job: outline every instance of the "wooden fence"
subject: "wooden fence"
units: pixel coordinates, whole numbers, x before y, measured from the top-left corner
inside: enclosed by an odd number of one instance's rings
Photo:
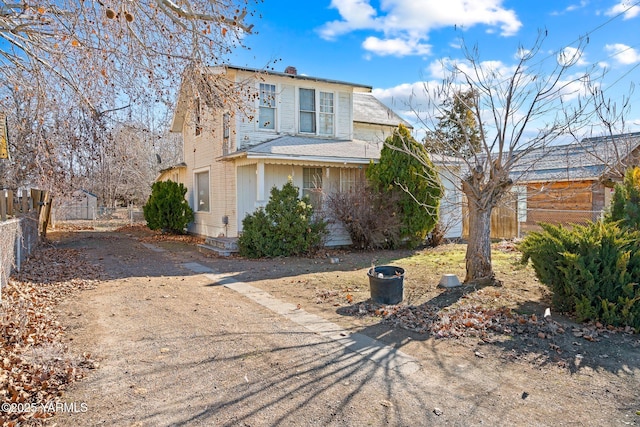
[[[512,239],[518,236],[518,227],[517,204],[516,197],[505,197],[498,206],[493,208],[491,218],[491,239]],[[467,239],[469,235],[469,224],[468,209],[465,197],[465,202],[463,205],[463,223],[462,238]]]
[[[1,290],[14,270],[20,270],[21,264],[32,252],[37,246],[40,240],[45,237],[51,210],[51,195],[46,191],[33,189],[29,191],[23,190],[18,192],[11,190],[0,190],[0,299],[1,297]]]
[[[9,190],[5,189],[0,191],[0,221],[3,221],[33,212],[37,212],[39,219],[39,232],[45,238],[50,217],[51,209],[51,197],[48,191],[33,189],[29,191],[25,190]]]

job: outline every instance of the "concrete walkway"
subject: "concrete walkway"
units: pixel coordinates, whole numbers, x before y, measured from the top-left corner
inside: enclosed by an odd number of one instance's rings
[[[362,334],[348,332],[334,323],[328,321],[316,315],[311,314],[292,304],[281,301],[263,290],[223,275],[205,274],[205,276],[216,283],[223,285],[227,288],[233,290],[291,321],[311,331],[336,342],[340,344],[349,350],[357,353],[381,365],[386,370],[396,370],[406,375],[411,374],[419,370],[421,366],[418,360],[400,351],[386,345],[379,341]],[[207,267],[192,262],[188,268],[192,268],[196,272],[206,271]]]

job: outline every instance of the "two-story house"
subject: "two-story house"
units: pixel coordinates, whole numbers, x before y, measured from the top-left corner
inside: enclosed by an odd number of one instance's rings
[[[215,76],[251,88],[242,109],[207,108],[197,95],[181,89],[171,131],[182,133],[184,144],[184,163],[175,170],[165,170],[164,177],[178,177],[188,188],[187,198],[195,213],[195,219],[188,230],[194,234],[211,237],[236,237],[241,230],[244,217],[269,201],[271,187],[282,187],[290,177],[303,194],[309,194],[317,204],[321,193],[347,189],[365,178],[364,171],[371,161],[378,161],[384,141],[400,123],[411,128],[408,123],[374,97],[369,86],[300,75],[290,66],[283,73],[230,66],[215,67]],[[339,226],[332,229],[326,245],[346,245],[351,241]]]

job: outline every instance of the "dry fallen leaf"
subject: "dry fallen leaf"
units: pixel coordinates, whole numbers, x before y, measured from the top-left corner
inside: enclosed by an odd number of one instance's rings
[[[0,365],[3,369],[0,379],[0,390],[7,390],[0,397],[1,403],[49,403],[59,401],[61,392],[70,383],[84,377],[86,369],[96,369],[99,365],[91,359],[91,354],[74,355],[69,353],[63,342],[65,331],[58,321],[54,306],[81,290],[94,288],[103,275],[99,268],[88,263],[77,250],[40,247],[22,267],[20,271],[12,276],[3,290],[0,320]],[[0,422],[4,425],[17,425],[29,417],[40,420],[53,416],[53,412],[33,412],[28,414],[11,412],[0,414]]]

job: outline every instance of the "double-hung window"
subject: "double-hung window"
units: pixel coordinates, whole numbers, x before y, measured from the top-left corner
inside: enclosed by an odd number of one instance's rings
[[[318,130],[320,135],[333,135],[334,131],[334,104],[333,93],[329,92],[319,92],[319,123]]]
[[[309,133],[327,136],[334,134],[334,94],[331,92],[325,92],[301,88],[299,91],[299,131],[302,133]]]
[[[276,89],[275,85],[271,84],[260,83],[259,92],[259,125],[260,129],[275,129],[276,107]]]
[[[340,190],[343,192],[350,192],[357,191],[364,182],[365,180],[363,169],[342,168],[340,171]]]
[[[316,133],[316,114],[315,93],[315,89],[305,89],[301,88],[299,91],[300,118],[299,123],[299,129],[301,133]]]

